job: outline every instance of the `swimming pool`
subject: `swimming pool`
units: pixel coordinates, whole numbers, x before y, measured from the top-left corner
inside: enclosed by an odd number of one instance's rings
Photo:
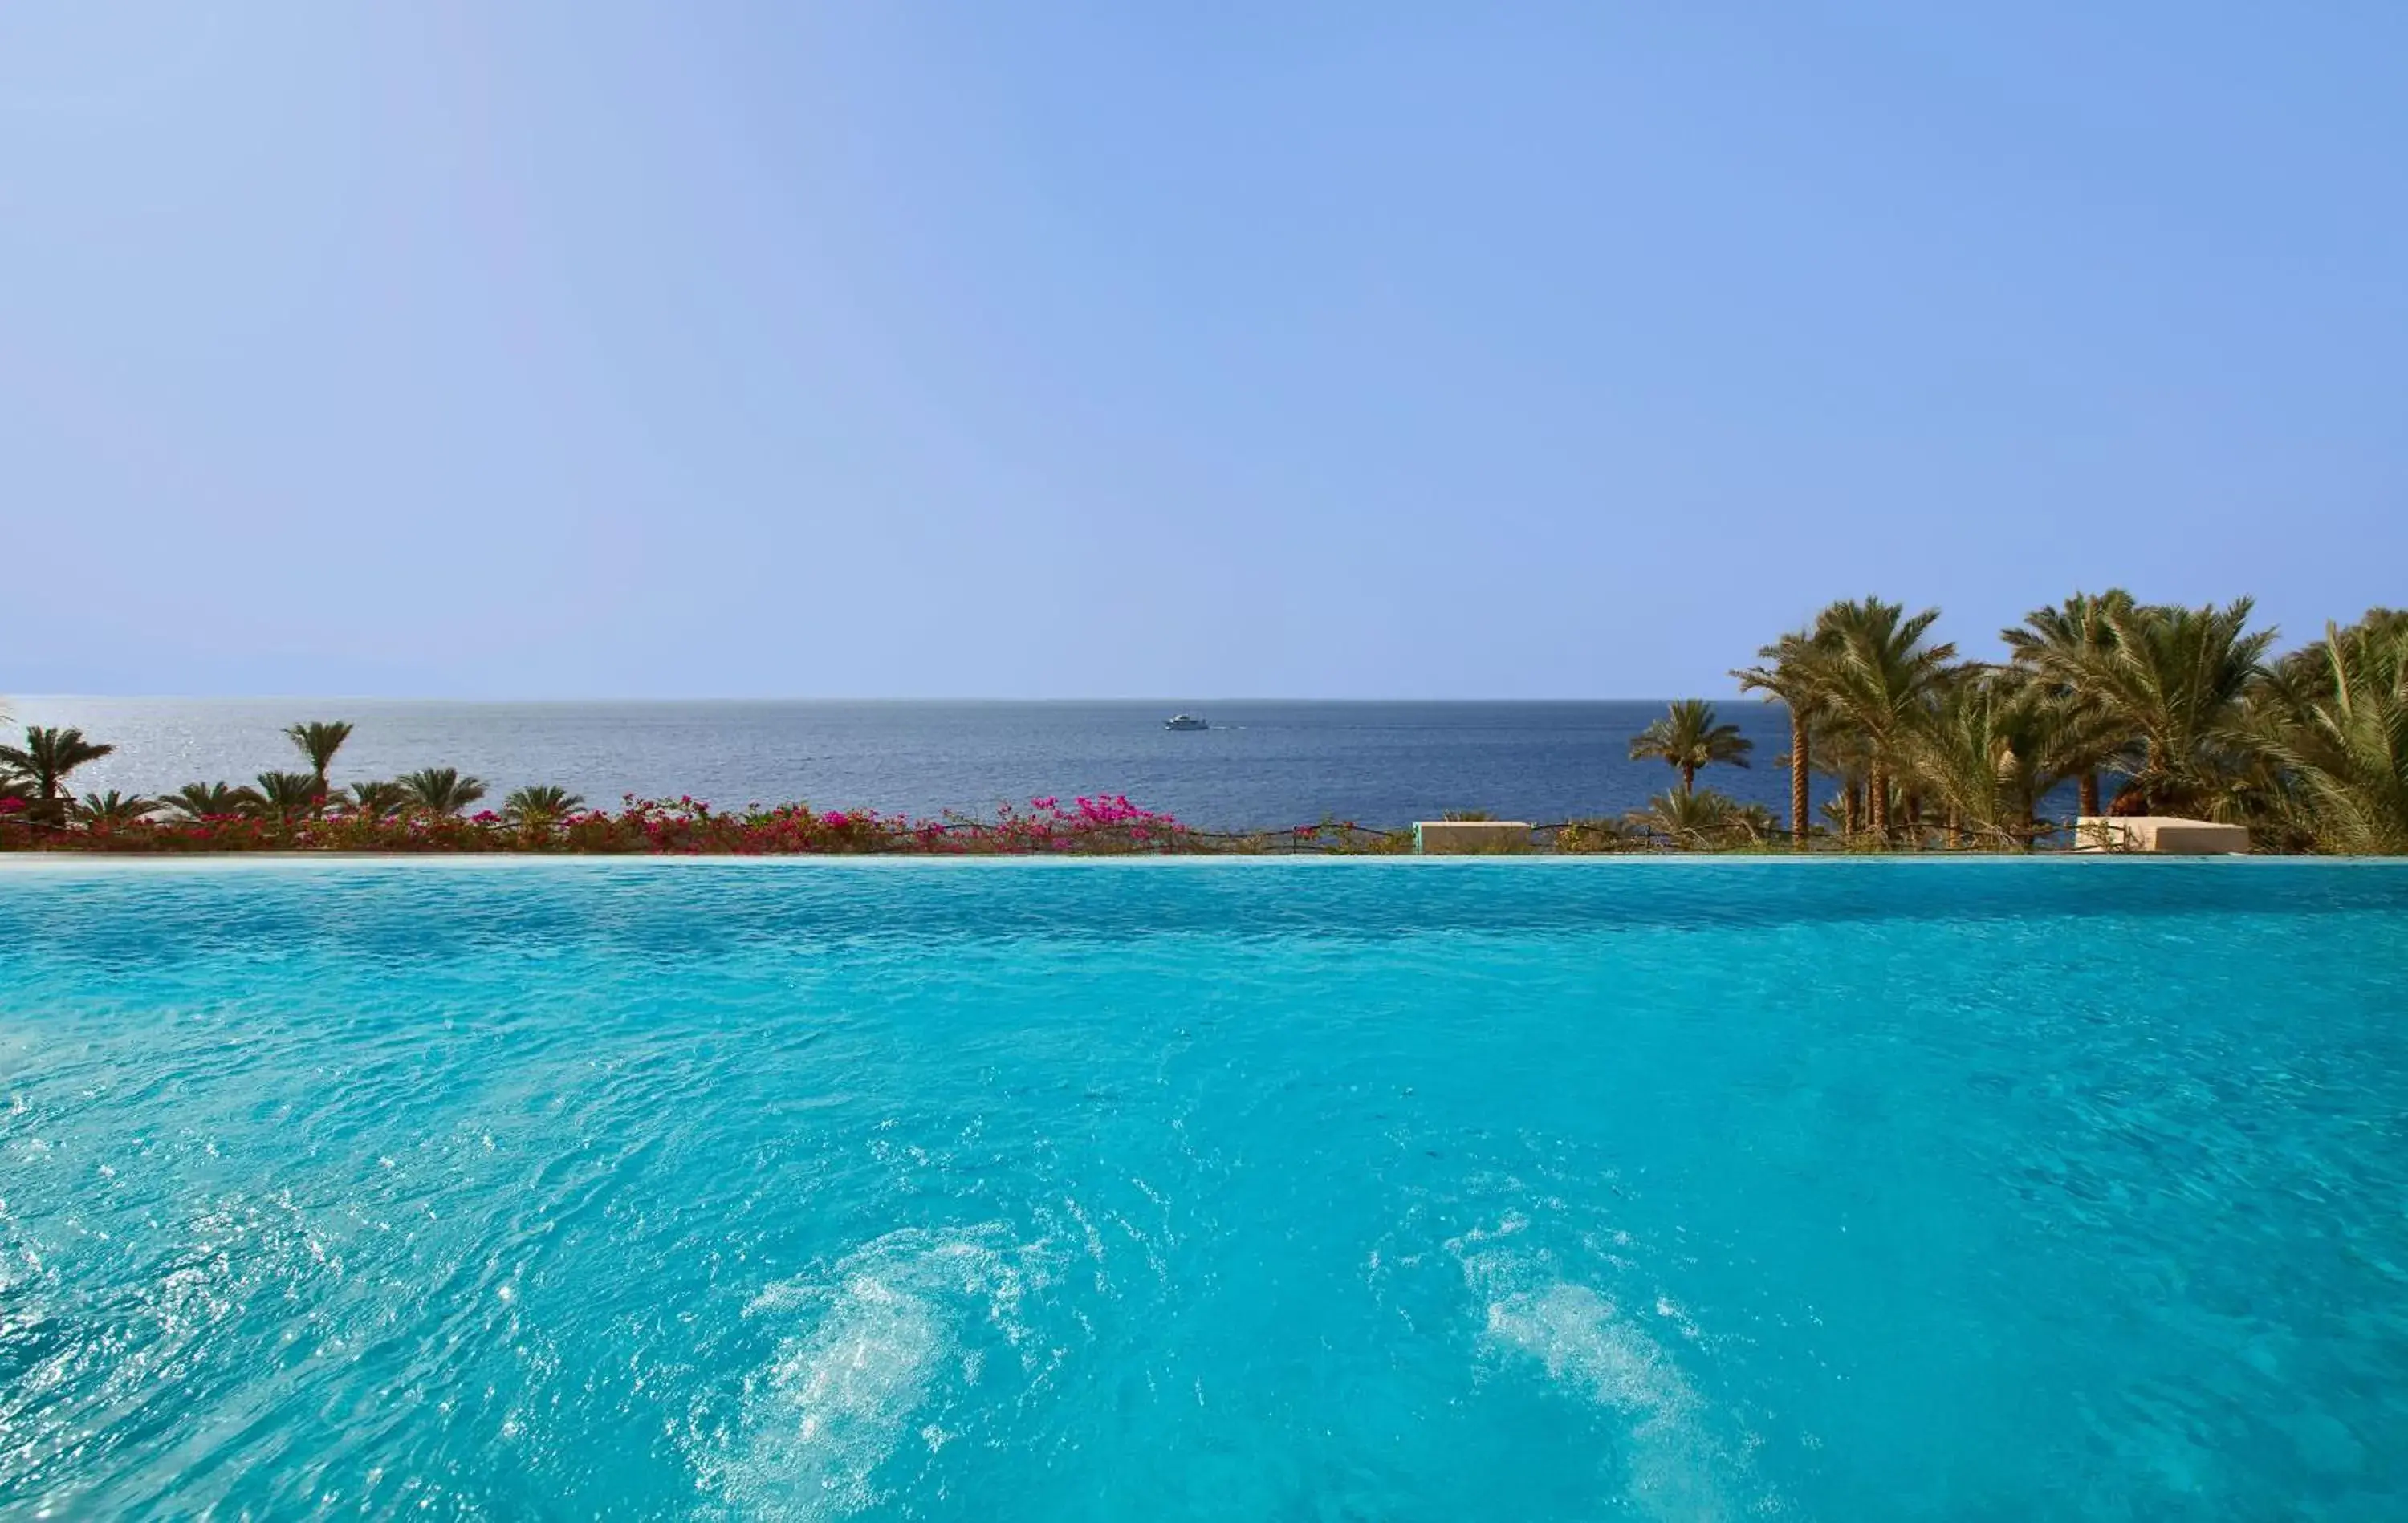
[[[0,1514],[706,1517],[1048,1519],[2402,1517],[2408,1507],[2408,866],[2266,861],[1469,861],[8,864],[0,898]]]

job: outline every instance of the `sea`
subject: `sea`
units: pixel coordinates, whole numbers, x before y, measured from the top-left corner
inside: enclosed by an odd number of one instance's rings
[[[280,732],[297,720],[348,719],[356,728],[332,772],[337,784],[451,765],[485,781],[494,802],[519,785],[559,784],[599,807],[633,796],[699,799],[724,808],[798,801],[816,806],[933,816],[948,810],[984,815],[1037,798],[1109,794],[1214,831],[1285,827],[1334,818],[1389,828],[1458,809],[1548,823],[1638,809],[1678,779],[1665,763],[1628,759],[1629,740],[1666,710],[1664,701],[1512,702],[925,702],[920,701],[447,702],[310,698],[221,700],[47,696],[8,699],[17,724],[73,725],[117,750],[73,775],[75,791],[166,792],[193,781],[245,782],[265,770],[298,770],[301,760]],[[1787,815],[1787,714],[1779,705],[1735,698],[1719,711],[1755,743],[1751,767],[1710,767],[1699,784]],[[1169,732],[1163,720],[1180,711],[1206,719],[1206,731]],[[1832,788],[1818,778],[1818,804]]]

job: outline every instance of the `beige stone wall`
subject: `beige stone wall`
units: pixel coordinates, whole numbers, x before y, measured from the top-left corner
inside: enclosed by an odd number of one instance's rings
[[[2249,836],[2244,827],[2181,818],[2143,816],[2137,817],[2083,817],[2077,820],[2077,851],[2118,850],[2164,854],[2217,854],[2246,853],[2249,849]]]
[[[1414,824],[1416,850],[1425,854],[1484,854],[1530,850],[1533,824],[1521,821],[1426,821]]]

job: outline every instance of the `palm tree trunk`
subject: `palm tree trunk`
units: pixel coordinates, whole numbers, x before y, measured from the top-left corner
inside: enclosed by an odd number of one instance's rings
[[[1889,843],[1891,822],[1888,777],[1885,766],[1876,764],[1871,771],[1868,785],[1871,809],[1871,830],[1879,847],[1885,849]]]
[[[2092,771],[2081,774],[2077,785],[2078,799],[2077,811],[2079,816],[2095,817],[2100,814],[2100,781],[2098,774]]]
[[[1946,831],[1948,842],[1952,848],[1961,848],[1966,845],[1961,813],[1953,807],[1946,814]]]
[[[1680,767],[1684,793],[1692,793],[1694,790],[1694,780],[1697,770],[1695,766],[1684,762]]]
[[[1790,805],[1794,850],[1807,850],[1810,844],[1810,826],[1811,789],[1808,727],[1802,716],[1793,709],[1792,721]]]
[[[1843,787],[1843,834],[1852,842],[1859,831],[1862,818],[1862,793],[1860,785],[1849,780]]]

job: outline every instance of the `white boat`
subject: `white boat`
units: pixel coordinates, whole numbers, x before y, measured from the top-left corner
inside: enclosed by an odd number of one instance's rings
[[[1174,716],[1165,721],[1165,728],[1173,731],[1203,731],[1209,729],[1209,724],[1201,718],[1182,713]]]

